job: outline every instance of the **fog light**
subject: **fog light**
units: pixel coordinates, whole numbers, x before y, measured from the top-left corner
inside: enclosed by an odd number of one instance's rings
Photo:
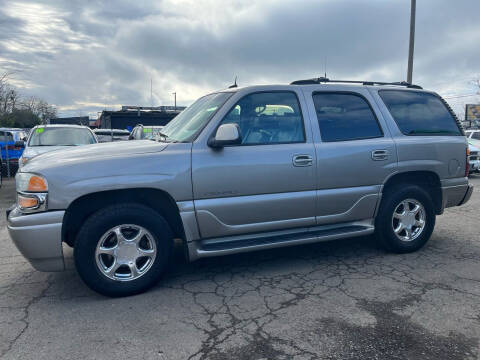
[[[17,193],[17,203],[18,209],[22,212],[26,213],[41,212],[47,210],[47,193],[38,193],[34,194],[26,193]]]
[[[36,197],[29,197],[18,194],[18,205],[20,208],[21,209],[33,209],[37,208],[40,204],[39,199]]]

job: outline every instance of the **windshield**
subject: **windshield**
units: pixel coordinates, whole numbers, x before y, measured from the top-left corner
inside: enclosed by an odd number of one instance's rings
[[[230,92],[223,92],[207,95],[201,98],[184,110],[162,129],[161,134],[167,137],[167,141],[184,142],[188,142],[193,140],[196,136],[210,120],[216,112],[227,100],[234,93]]]
[[[49,128],[45,127],[42,127],[34,129],[29,141],[29,146],[71,146],[92,144],[97,142],[91,131],[85,128],[57,127],[53,127]]]

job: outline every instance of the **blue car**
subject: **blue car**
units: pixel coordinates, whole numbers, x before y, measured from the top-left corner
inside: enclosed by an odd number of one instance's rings
[[[6,164],[8,158],[8,162],[12,170],[16,170],[18,167],[18,161],[22,154],[25,146],[21,143],[27,138],[27,134],[24,129],[8,128],[0,128],[0,138],[1,158],[4,167]]]

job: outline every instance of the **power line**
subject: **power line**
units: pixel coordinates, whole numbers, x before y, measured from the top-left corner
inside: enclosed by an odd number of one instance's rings
[[[445,96],[442,98],[447,99],[451,99],[467,97],[476,96],[480,95],[479,93],[473,93],[471,94],[456,95],[450,96]]]

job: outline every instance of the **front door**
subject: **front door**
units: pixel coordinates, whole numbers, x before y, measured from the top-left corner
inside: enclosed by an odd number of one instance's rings
[[[315,225],[315,153],[309,121],[302,114],[299,95],[292,91],[253,92],[241,98],[220,123],[238,123],[242,137],[242,143],[235,146],[228,146],[219,150],[210,148],[200,144],[194,144],[192,151],[192,176],[194,203],[200,231],[203,238],[220,237]]]

